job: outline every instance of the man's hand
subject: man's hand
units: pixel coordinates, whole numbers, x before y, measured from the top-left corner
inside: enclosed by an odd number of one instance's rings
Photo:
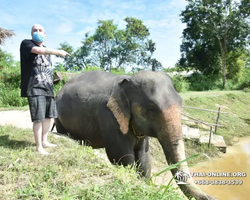
[[[62,57],[65,57],[68,56],[66,55],[71,56],[69,53],[63,50],[57,50],[57,55],[58,55]]]

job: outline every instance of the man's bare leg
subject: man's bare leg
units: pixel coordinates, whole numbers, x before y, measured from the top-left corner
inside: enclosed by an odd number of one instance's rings
[[[42,143],[42,122],[33,122],[33,130],[35,139],[36,147],[36,151],[37,151],[42,154],[49,154],[48,152],[44,150]]]
[[[48,142],[48,134],[51,124],[51,119],[47,118],[42,122],[42,144],[43,148],[52,147],[58,146],[54,144]]]

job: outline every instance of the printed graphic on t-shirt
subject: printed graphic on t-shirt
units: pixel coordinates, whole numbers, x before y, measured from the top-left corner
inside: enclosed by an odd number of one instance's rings
[[[50,69],[39,66],[40,67],[37,67],[34,69],[35,71],[36,76],[35,76],[38,81],[38,84],[47,84],[52,85],[53,83],[51,76],[51,72]]]
[[[51,63],[50,59],[45,57],[46,56],[41,55],[37,55],[37,56],[34,61],[35,64],[36,62],[36,67],[34,69],[35,73],[35,77],[38,82],[39,85],[53,85],[52,75],[51,68]]]

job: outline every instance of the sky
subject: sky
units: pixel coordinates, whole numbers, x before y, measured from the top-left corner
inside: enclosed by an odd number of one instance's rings
[[[186,25],[182,23],[179,16],[187,4],[185,0],[156,0],[152,1],[146,0],[82,0],[18,0],[0,0],[0,27],[9,30],[13,30],[16,35],[6,40],[4,45],[0,46],[1,49],[13,55],[16,60],[20,60],[19,53],[20,44],[23,39],[31,39],[31,27],[35,24],[40,24],[45,28],[46,36],[43,43],[49,48],[56,49],[60,47],[60,43],[66,42],[76,49],[81,46],[81,42],[84,38],[85,33],[90,32],[90,35],[94,34],[99,20],[113,20],[114,24],[118,25],[118,29],[124,29],[126,24],[123,20],[127,17],[132,17],[143,21],[143,23],[149,30],[150,34],[149,38],[153,40],[156,44],[156,50],[153,56],[166,68],[174,67],[175,63],[180,59],[180,47],[182,40],[182,32]],[[59,61],[55,57],[51,59],[55,62]]]

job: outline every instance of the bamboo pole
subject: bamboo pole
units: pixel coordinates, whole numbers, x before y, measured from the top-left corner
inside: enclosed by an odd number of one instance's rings
[[[195,120],[195,122],[201,123],[210,127],[213,126],[225,127],[223,125],[215,124],[207,123],[200,120],[194,118],[190,116],[183,113],[181,114],[191,119]],[[183,119],[181,120],[188,121],[184,119]]]
[[[198,108],[187,106],[182,106],[182,108],[195,109],[205,111],[212,112],[216,112],[217,114],[218,111],[208,109],[204,109]],[[221,112],[219,113],[228,114],[227,112],[226,112]]]

